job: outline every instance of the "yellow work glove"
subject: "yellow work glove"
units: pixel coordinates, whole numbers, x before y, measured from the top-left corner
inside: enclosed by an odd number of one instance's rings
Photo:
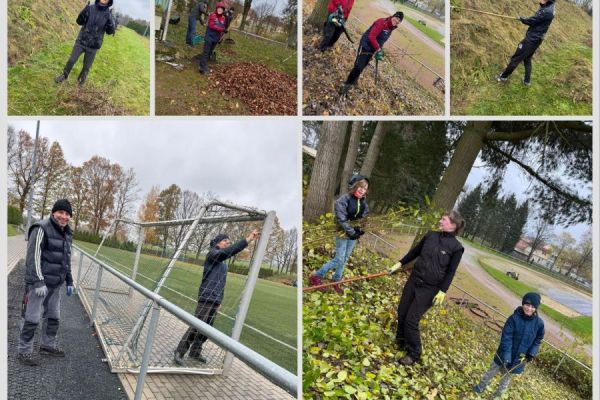
[[[432,303],[435,306],[440,306],[443,302],[445,298],[446,294],[445,292],[441,291],[439,291],[435,296]]]
[[[388,272],[389,275],[392,275],[399,271],[402,267],[402,264],[399,262],[392,266]]]

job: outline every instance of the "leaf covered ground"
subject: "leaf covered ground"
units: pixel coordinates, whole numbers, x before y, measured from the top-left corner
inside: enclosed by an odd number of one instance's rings
[[[303,49],[303,115],[442,115],[444,110],[443,100],[434,97],[395,64],[391,56],[379,62],[379,80],[376,86],[375,78],[374,59],[364,70],[356,87],[351,89],[346,99],[341,101],[338,92],[353,66],[356,54],[357,44],[352,44],[342,35],[332,50],[322,52],[317,49],[321,36],[321,31],[312,27],[306,21],[303,25],[304,34]],[[363,32],[353,31],[349,28],[351,36],[356,43]]]
[[[406,368],[397,362],[405,353],[398,351],[393,344],[396,320],[396,308],[406,276],[397,275],[345,285],[343,296],[333,292],[305,292],[303,300],[303,389],[305,398],[332,399],[473,399],[480,398],[472,393],[471,389],[488,367],[499,340],[499,334],[465,314],[456,306],[447,304],[440,308],[431,309],[421,323],[423,354],[421,363]],[[514,378],[508,392],[504,395],[504,399],[578,399],[591,397],[591,378],[569,386],[561,382],[570,381],[562,368],[555,377],[549,372],[559,362],[555,355],[543,345],[539,363],[528,366],[524,375]],[[312,229],[312,225],[305,225],[303,254],[305,286],[310,273],[320,267],[332,254],[332,242],[313,237],[319,229]],[[380,257],[358,245],[344,272],[344,277],[364,275],[389,268],[394,261]],[[486,395],[491,396],[493,384]]]

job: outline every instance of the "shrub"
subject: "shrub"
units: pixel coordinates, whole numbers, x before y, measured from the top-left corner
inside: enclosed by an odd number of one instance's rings
[[[23,216],[19,208],[12,206],[9,205],[8,208],[7,216],[7,220],[9,224],[18,225],[22,225],[23,223]]]

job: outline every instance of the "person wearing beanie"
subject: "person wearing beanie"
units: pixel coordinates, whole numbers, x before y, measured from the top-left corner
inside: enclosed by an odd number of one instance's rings
[[[223,299],[228,269],[225,261],[242,251],[252,242],[260,236],[259,230],[253,230],[246,238],[232,244],[228,234],[218,234],[209,243],[210,248],[205,258],[202,280],[199,289],[197,306],[195,312],[195,317],[212,326],[217,312]],[[202,347],[207,338],[194,328],[190,327],[183,336],[174,352],[174,360],[177,365],[183,365],[185,355],[189,350],[189,358],[206,364],[207,360],[202,354]]]
[[[390,37],[393,32],[403,20],[404,16],[403,12],[396,12],[390,17],[377,19],[364,33],[361,38],[353,68],[349,74],[340,92],[341,95],[346,95],[351,86],[355,86],[362,72],[366,67],[374,55],[377,61],[383,60],[384,54],[383,46]]]
[[[422,350],[419,326],[419,322],[423,316],[432,305],[438,306],[442,304],[460,263],[464,250],[463,246],[456,238],[465,228],[464,218],[455,210],[444,213],[438,223],[440,232],[429,231],[390,271],[390,275],[399,271],[416,259],[414,267],[403,289],[397,311],[398,321],[395,341],[400,350],[406,351],[406,355],[400,360],[400,364],[408,366],[413,364],[419,360]]]
[[[524,373],[525,364],[533,361],[539,350],[545,334],[544,322],[537,313],[541,304],[541,297],[538,293],[530,292],[523,296],[522,303],[506,321],[503,328],[499,345],[489,369],[485,373],[478,384],[474,386],[473,391],[478,394],[483,393],[495,375],[501,374],[502,376],[492,398],[499,398],[507,390],[513,376]]]
[[[337,41],[344,30],[344,24],[348,19],[355,0],[329,0],[327,7],[328,16],[324,25],[323,36],[319,46],[320,51],[324,51],[334,46]]]
[[[508,78],[520,63],[523,62],[525,70],[524,78],[522,82],[525,86],[529,87],[531,83],[532,62],[531,61],[534,54],[541,44],[552,22],[555,15],[555,9],[554,0],[540,0],[540,7],[536,13],[530,17],[517,17],[522,23],[529,26],[524,39],[520,42],[515,52],[504,71],[496,78],[498,82],[506,82]]]
[[[104,34],[114,35],[116,31],[117,23],[115,18],[110,9],[113,5],[113,0],[95,0],[94,4],[87,4],[77,17],[76,22],[81,28],[69,58],[64,68],[63,73],[55,78],[55,83],[62,83],[67,79],[74,65],[82,54],[84,54],[83,67],[77,79],[79,86],[83,86],[93,63],[97,52],[101,47],[103,43]]]
[[[203,52],[199,61],[199,72],[206,75],[209,71],[208,66],[208,61],[216,46],[220,41],[222,37],[227,31],[227,21],[225,15],[226,4],[223,2],[218,2],[215,7],[215,11],[208,16],[208,21],[205,35]]]
[[[40,363],[33,353],[35,332],[43,315],[45,321],[38,354],[57,357],[64,357],[65,353],[58,345],[57,335],[59,326],[60,312],[60,288],[66,281],[66,293],[69,297],[73,292],[73,279],[71,273],[71,257],[72,233],[69,223],[73,213],[70,202],[66,199],[60,199],[53,205],[50,217],[39,221],[31,225],[27,235],[28,241],[25,266],[25,292],[23,300],[21,325],[17,357],[18,361],[25,365],[35,366]]]
[[[309,277],[309,282],[311,286],[316,286],[322,284],[322,280],[332,268],[336,270],[333,276],[334,283],[341,280],[345,266],[360,236],[365,233],[361,227],[357,225],[351,225],[349,221],[358,221],[368,215],[368,207],[366,201],[366,196],[369,185],[369,179],[363,176],[358,174],[351,177],[348,183],[349,190],[337,199],[334,206],[335,218],[340,235],[335,239],[336,248],[334,258],[329,261]],[[334,288],[339,294],[344,292],[337,283]]]

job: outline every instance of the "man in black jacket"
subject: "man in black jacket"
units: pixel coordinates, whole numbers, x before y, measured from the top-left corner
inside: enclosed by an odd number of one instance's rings
[[[44,323],[39,354],[57,357],[65,357],[64,351],[58,347],[57,336],[60,314],[60,287],[66,282],[68,297],[73,293],[73,281],[71,273],[71,255],[72,233],[68,224],[72,214],[72,209],[68,200],[62,199],[56,202],[52,209],[52,215],[48,218],[35,223],[29,228],[26,260],[25,283],[25,295],[23,300],[20,336],[18,347],[18,360],[23,364],[33,366],[40,364],[33,356],[33,347],[35,331],[43,315]]]
[[[196,34],[196,29],[197,21],[199,21],[201,25],[205,25],[205,20],[208,15],[207,10],[207,3],[203,1],[199,1],[191,10],[188,19],[188,26],[186,36],[186,43],[191,46],[194,44],[193,41]]]
[[[526,86],[530,86],[531,78],[532,64],[531,60],[535,52],[542,42],[555,14],[555,9],[554,0],[540,0],[540,8],[534,15],[528,18],[519,16],[519,20],[524,24],[529,26],[524,39],[519,44],[517,49],[506,68],[497,78],[497,82],[506,82],[508,78],[520,63],[523,62],[525,69],[525,73],[523,83]]]
[[[81,28],[72,51],[71,55],[64,68],[63,73],[55,78],[55,83],[61,83],[67,79],[74,65],[82,54],[84,54],[83,67],[78,77],[78,82],[79,86],[83,86],[94,60],[96,53],[101,47],[103,42],[103,38],[105,33],[114,35],[116,28],[116,21],[110,10],[113,4],[113,0],[95,0],[95,4],[86,6],[80,13],[76,21]]]
[[[259,230],[253,230],[247,237],[233,244],[226,234],[219,234],[209,242],[210,249],[205,259],[202,279],[198,296],[198,303],[195,312],[195,317],[212,326],[217,312],[223,299],[228,267],[225,261],[243,250],[253,241],[259,237]],[[194,328],[190,327],[183,336],[174,352],[174,360],[177,365],[182,365],[184,356],[189,349],[189,357],[203,363],[208,361],[202,354],[202,347],[207,338]]]
[[[417,245],[408,252],[400,261],[402,267],[416,259],[412,272],[404,287],[398,307],[398,323],[396,335],[396,344],[408,353],[399,362],[404,365],[412,365],[419,359],[422,352],[419,328],[419,321],[428,309],[433,305],[441,305],[457,269],[463,253],[464,249],[455,236],[461,233],[465,226],[464,218],[456,211],[451,211],[443,215],[439,222],[440,232],[428,232]],[[391,269],[390,274],[397,272],[400,268]]]

